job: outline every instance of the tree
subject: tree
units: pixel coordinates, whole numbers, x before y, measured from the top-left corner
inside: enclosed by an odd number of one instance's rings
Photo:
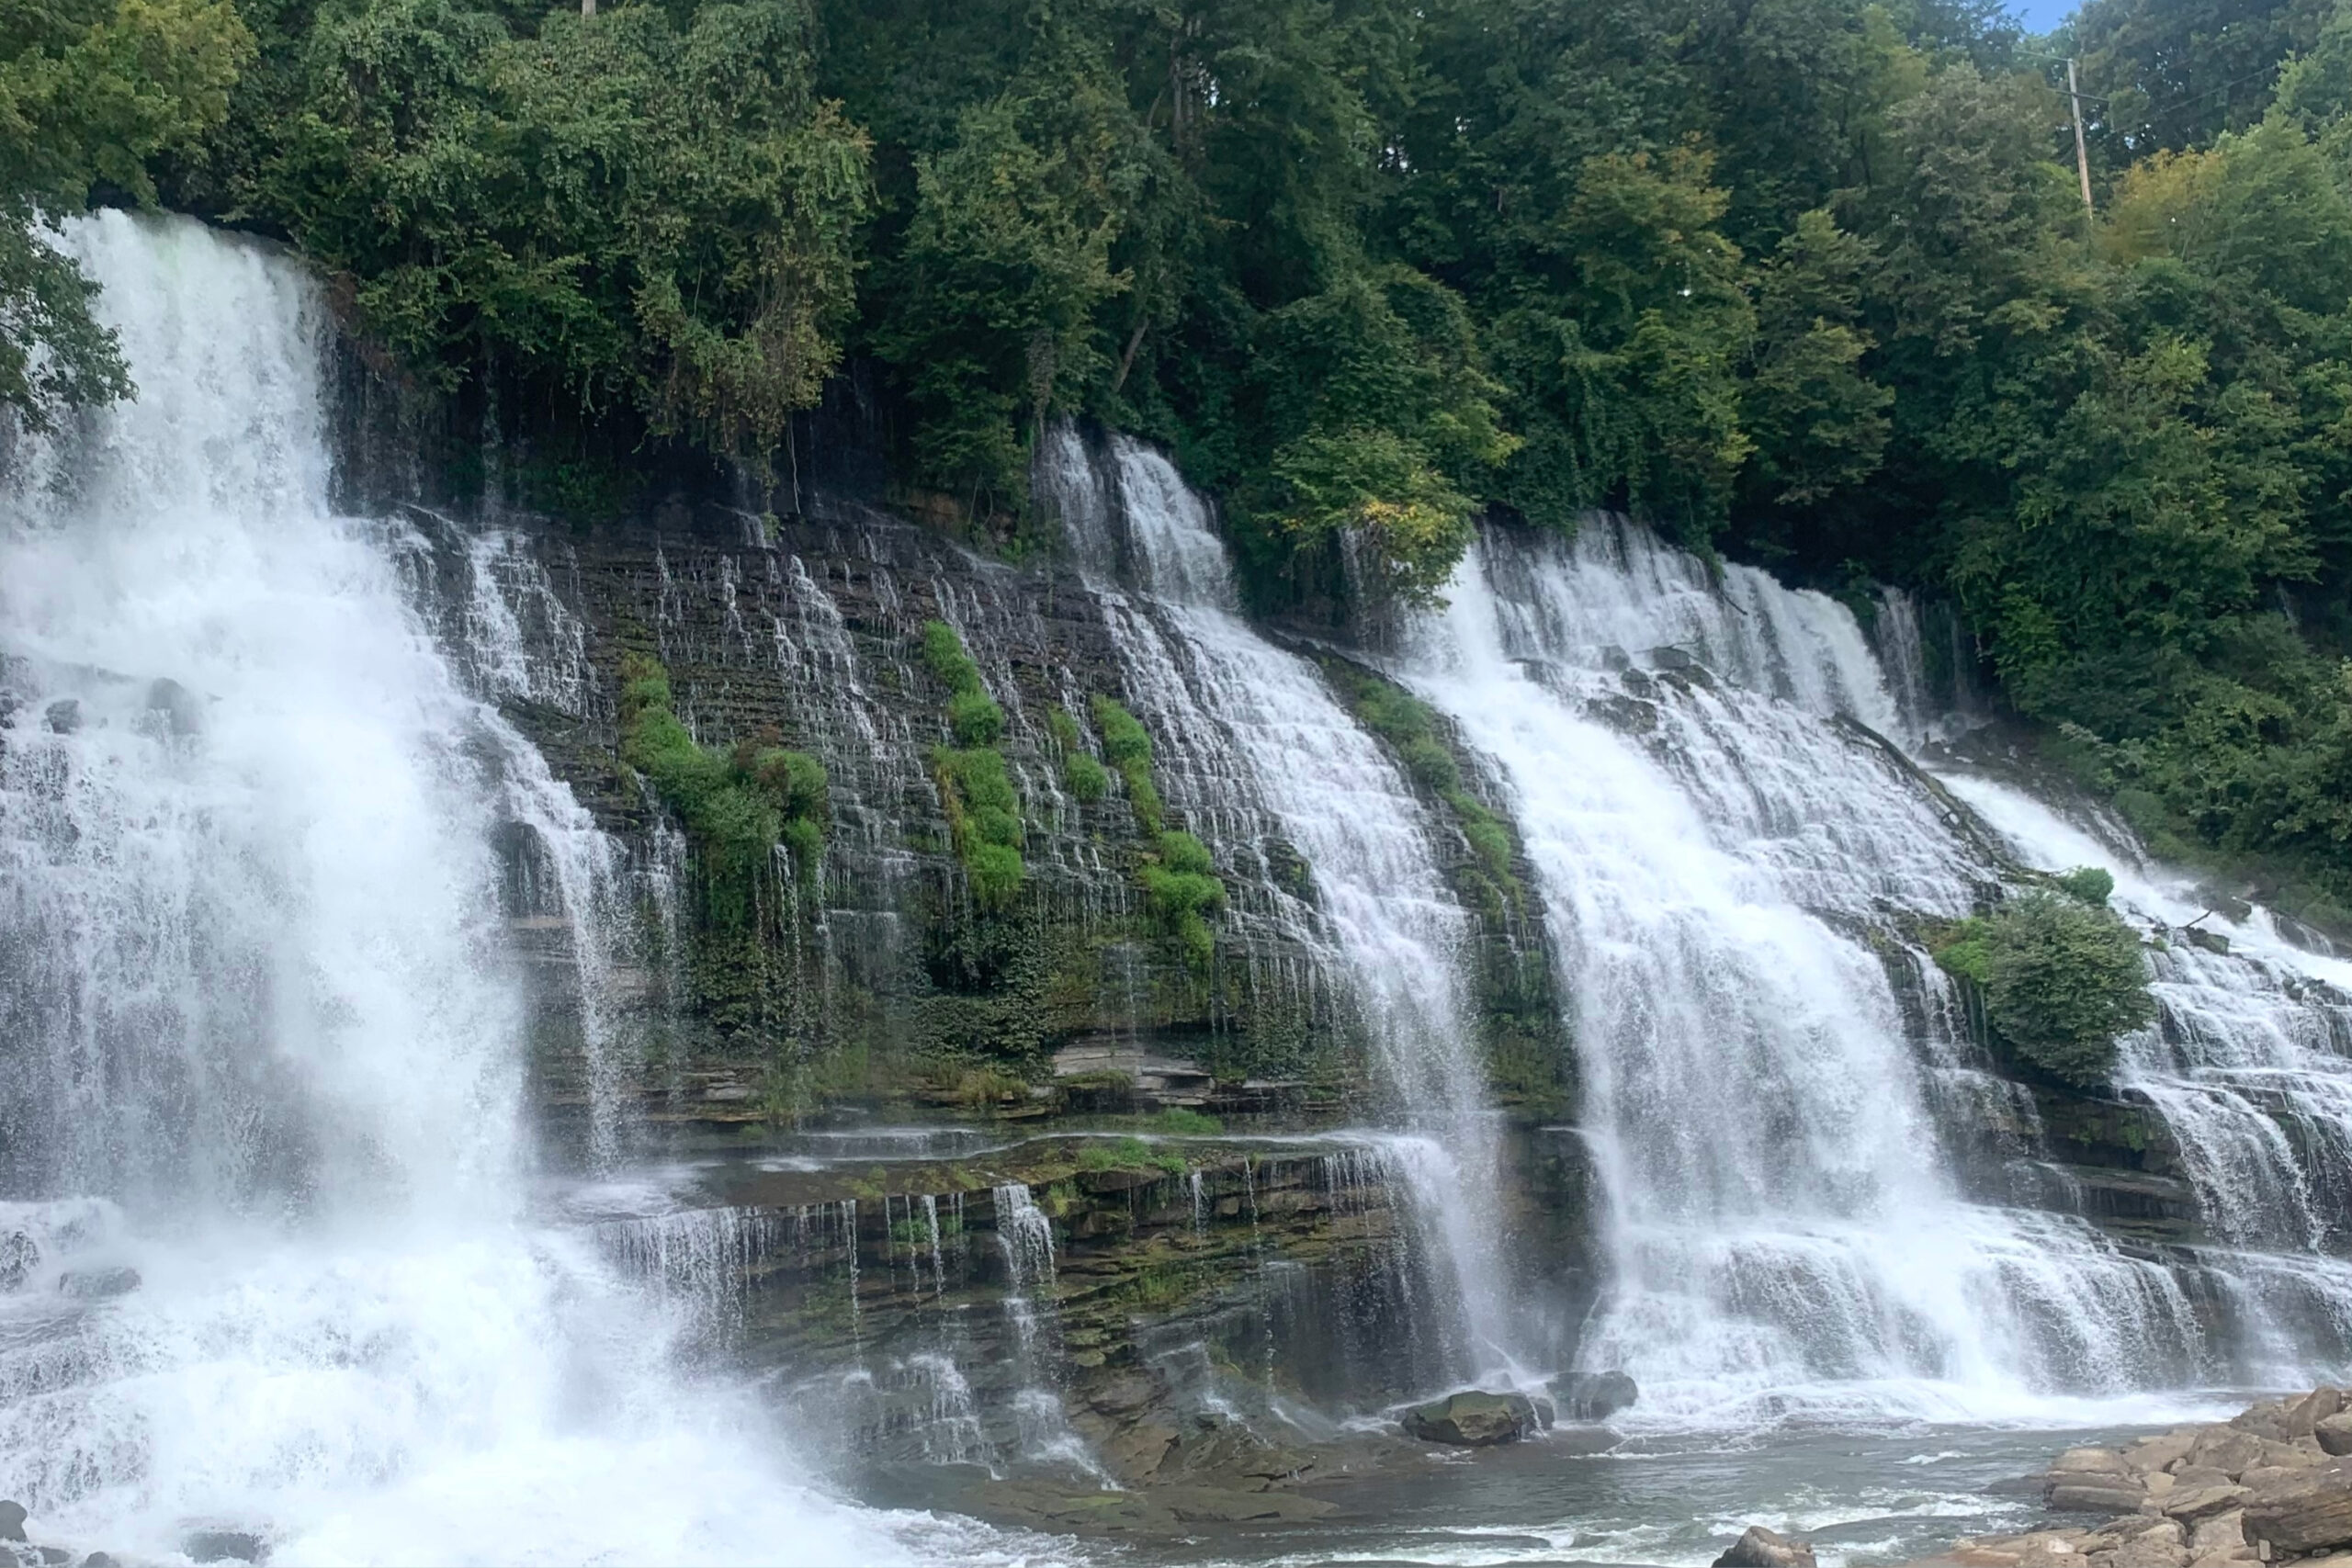
[[[155,197],[146,162],[156,153],[196,138],[226,116],[228,89],[252,43],[228,0],[0,0],[0,401],[33,430],[46,429],[62,410],[107,401],[130,389],[113,334],[97,325],[88,311],[95,287],[37,231],[85,207],[101,184],[140,202]]]
[[[777,443],[790,411],[810,405],[841,355],[840,331],[854,306],[856,234],[868,205],[867,140],[811,90],[807,11],[792,0],[704,5],[683,31],[657,6],[624,6],[589,17],[557,11],[529,35],[456,0],[383,0],[324,18],[302,44],[299,107],[276,127],[247,197],[325,266],[350,278],[362,322],[413,367],[444,385],[458,385],[499,355],[592,416],[633,415],[656,434],[687,433],[717,449],[760,456]]]

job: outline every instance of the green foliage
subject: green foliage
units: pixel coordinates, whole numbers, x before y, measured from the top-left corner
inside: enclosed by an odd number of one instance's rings
[[[1108,773],[1086,749],[1078,720],[1067,708],[1057,705],[1047,713],[1047,728],[1060,753],[1063,783],[1075,799],[1089,805],[1102,799],[1108,791]]]
[[[2098,1088],[2112,1076],[2119,1036],[2149,1023],[2155,1015],[2139,942],[2119,918],[2070,886],[2067,896],[2032,891],[2010,899],[1989,917],[1960,922],[1934,951],[1939,964],[1982,990],[1986,1020],[1996,1035],[2024,1061],[2076,1088]]]
[[[1102,739],[1104,756],[1123,781],[1137,825],[1146,834],[1158,836],[1162,827],[1163,808],[1153,776],[1153,750],[1148,735],[1134,716],[1113,699],[1098,694],[1092,701],[1093,717]]]
[[[1357,719],[1392,748],[1416,784],[1444,802],[1477,862],[1478,901],[1493,917],[1523,905],[1525,891],[1513,868],[1515,845],[1510,827],[1465,788],[1457,760],[1443,737],[1434,712],[1398,686],[1351,665],[1331,661],[1326,668]]]
[[[1091,707],[1105,755],[1124,781],[1136,825],[1152,840],[1153,850],[1142,857],[1138,875],[1152,922],[1175,943],[1195,973],[1206,973],[1214,958],[1215,934],[1208,919],[1224,908],[1227,889],[1215,874],[1213,858],[1205,846],[1189,832],[1163,829],[1163,809],[1153,777],[1153,747],[1148,732],[1128,710],[1108,696],[1096,695]]]
[[[243,0],[243,26],[217,0],[0,0],[0,395],[36,411],[114,395],[121,371],[76,279],[30,238],[38,216],[153,182],[220,216],[289,235],[334,277],[375,341],[440,384],[496,380],[501,408],[591,431],[604,450],[671,431],[761,462],[846,351],[872,365],[898,478],[930,515],[1017,516],[1040,422],[1074,414],[1162,441],[1219,503],[1253,601],[1278,609],[1358,588],[1418,602],[1438,594],[1483,512],[1566,529],[1590,506],[1624,507],[1697,549],[1757,558],[1823,586],[1882,578],[1954,601],[2014,709],[2063,739],[2065,759],[2165,847],[2285,867],[2339,901],[2352,897],[2346,661],[2352,646],[2352,6],[2344,0],[2087,0],[2065,46],[2086,68],[2098,215],[2086,218],[2052,62],[1984,0],[1777,0],[1766,6],[1526,0],[701,0],[537,15],[501,0]],[[983,688],[944,674],[957,747],[993,745],[1003,723]],[[1148,835],[1164,826],[1151,773],[1103,737]],[[1097,783],[1083,747],[1062,743],[1066,781],[1082,799]],[[1498,834],[1463,811],[1481,866],[1499,877]]]
[[[933,752],[933,773],[957,854],[967,870],[976,902],[988,910],[1008,907],[1023,886],[1025,871],[1021,851],[1025,837],[1019,797],[1001,754],[988,746],[961,750],[940,747]]]
[[[854,297],[855,238],[868,210],[868,141],[812,90],[809,16],[803,0],[760,0],[528,16],[464,0],[383,0],[320,8],[305,35],[285,40],[238,145],[221,152],[229,199],[283,229],[328,270],[348,278],[362,323],[412,367],[452,386],[492,357],[595,419],[624,410],[657,434],[684,433],[714,448],[763,457],[837,364]]]
[[[2057,876],[2055,880],[2061,890],[2086,904],[2097,907],[2105,907],[2113,890],[2114,881],[2111,874],[2099,867],[2080,867]]]
[[[1139,874],[1149,911],[1160,929],[1172,937],[1196,969],[1205,969],[1214,953],[1214,936],[1206,917],[1223,909],[1227,890],[1215,874],[1212,857],[1204,845],[1189,833],[1169,829],[1159,834],[1157,854],[1145,860]]]
[[[1003,712],[988,693],[978,669],[956,630],[943,620],[927,620],[921,634],[924,666],[950,690],[946,716],[958,747],[935,749],[932,756],[933,778],[959,860],[966,869],[976,902],[984,909],[1002,910],[1017,897],[1026,876],[1022,850],[1025,836],[1020,799],[1001,753],[993,746],[1003,731]]]
[[[1088,1140],[1078,1149],[1077,1161],[1080,1170],[1092,1172],[1117,1170],[1157,1169],[1169,1176],[1183,1176],[1189,1168],[1182,1155],[1170,1150],[1159,1150],[1139,1137],[1128,1136],[1114,1140]]]
[[[1154,1124],[1159,1131],[1172,1135],[1210,1136],[1221,1134],[1224,1130],[1222,1121],[1216,1117],[1184,1107],[1170,1107],[1163,1110],[1154,1118]]]
[[[707,914],[717,926],[730,930],[750,924],[756,911],[759,882],[780,841],[804,875],[821,860],[829,806],[828,780],[822,765],[807,755],[749,740],[727,750],[699,745],[675,716],[668,676],[658,661],[632,654],[622,661],[622,760],[641,773],[684,825],[695,853]]]
[[[254,48],[251,35],[228,0],[0,0],[0,409],[12,410],[28,428],[46,431],[63,410],[103,404],[131,389],[113,333],[92,320],[88,305],[96,289],[39,231],[88,205],[94,186],[107,186],[143,204],[156,197],[148,161],[198,139],[226,117],[231,85]]]

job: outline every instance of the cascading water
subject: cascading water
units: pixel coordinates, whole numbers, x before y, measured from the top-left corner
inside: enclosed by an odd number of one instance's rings
[[[793,1480],[763,1423],[710,1392],[681,1386],[665,1353],[676,1325],[614,1275],[585,1237],[537,1225],[526,1211],[519,993],[498,917],[492,833],[537,759],[456,676],[402,593],[398,531],[330,514],[320,391],[321,302],[295,266],[195,224],[107,214],[73,226],[66,240],[119,334],[141,395],[51,441],[15,437],[0,486],[0,1060],[9,1255],[28,1260],[0,1279],[0,1493],[28,1504],[40,1538],[163,1558],[199,1529],[254,1533],[283,1561],[874,1560],[904,1548]]]
[[[1493,1371],[1511,1362],[1513,1335],[1492,1203],[1498,1154],[1460,970],[1468,920],[1442,881],[1424,815],[1396,769],[1337,702],[1311,663],[1268,642],[1238,615],[1227,556],[1204,503],[1160,453],[1125,437],[1113,437],[1107,473],[1093,462],[1077,434],[1066,426],[1051,433],[1040,462],[1091,586],[1103,601],[1132,701],[1151,718],[1170,796],[1211,841],[1225,846],[1264,842],[1269,825],[1304,857],[1314,882],[1316,910],[1275,892],[1280,914],[1333,956],[1400,1122],[1417,1133],[1403,1161],[1426,1241],[1449,1275],[1460,1372]],[[1109,574],[1123,557],[1135,594],[1123,593]]]
[[[2013,784],[1947,763],[1939,772],[2027,864],[2052,871],[2098,865],[2116,879],[2111,903],[2149,935],[2157,1022],[2123,1041],[2118,1088],[2152,1106],[2173,1135],[2212,1244],[2199,1258],[2245,1338],[2242,1377],[2262,1386],[2287,1386],[2343,1364],[2352,1341],[2352,1268],[2342,1260],[2352,1202],[2352,961],[2288,939],[2271,911],[2210,897],[2190,879],[2148,863],[2119,830],[2097,832]]]
[[[2082,1219],[1964,1201],[1945,1151],[1924,1068],[1983,1077],[1958,1039],[1914,1038],[1892,976],[1928,970],[1905,919],[1961,917],[2000,868],[1973,821],[1927,789],[1880,735],[1901,732],[1903,719],[1849,613],[1740,567],[1712,582],[1701,563],[1605,518],[1569,542],[1489,536],[1449,585],[1450,607],[1417,630],[1400,671],[1500,768],[1542,886],[1573,1013],[1585,1099],[1583,1129],[1602,1180],[1613,1279],[1584,1337],[1584,1364],[1632,1371],[1651,1418],[1736,1421],[1781,1413],[1971,1419],[2059,1414],[2057,1399],[2200,1382],[2220,1371],[2180,1278],[2152,1258],[2129,1255]],[[1936,1009],[1914,1006],[1917,1027],[1933,1034]]]

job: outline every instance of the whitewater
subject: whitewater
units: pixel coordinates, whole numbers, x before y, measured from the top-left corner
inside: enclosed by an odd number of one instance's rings
[[[813,1486],[761,1414],[734,1393],[683,1382],[668,1352],[677,1325],[578,1238],[532,1215],[519,985],[501,950],[490,828],[522,805],[554,843],[594,831],[520,739],[462,687],[401,591],[400,529],[333,513],[322,387],[325,317],[316,288],[278,254],[189,222],[106,212],[70,226],[65,248],[103,289],[96,309],[119,335],[138,395],[48,441],[20,437],[7,457],[0,536],[0,654],[15,706],[0,730],[0,1028],[9,1203],[0,1227],[0,1495],[26,1503],[35,1540],[168,1559],[214,1531],[291,1562],[881,1562],[909,1559],[931,1521],[857,1511]]]

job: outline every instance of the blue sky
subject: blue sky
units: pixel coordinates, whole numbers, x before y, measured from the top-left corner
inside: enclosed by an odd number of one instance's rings
[[[2030,32],[2046,32],[2075,8],[2076,0],[2013,0],[2007,8]]]

